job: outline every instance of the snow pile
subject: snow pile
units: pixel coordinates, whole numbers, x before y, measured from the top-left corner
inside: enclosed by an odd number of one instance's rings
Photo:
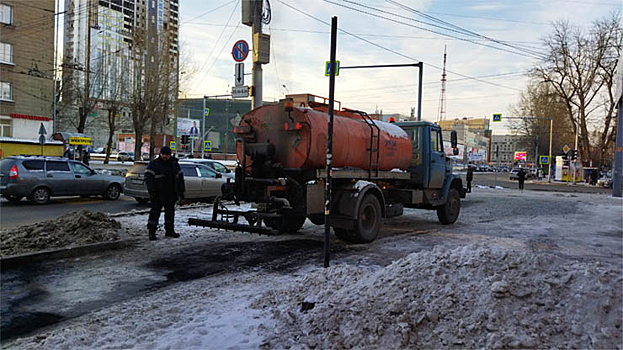
[[[52,220],[42,221],[38,223],[0,231],[0,253],[1,257],[67,247],[101,242],[119,240],[118,230],[122,227],[115,219],[109,218],[107,214],[99,212],[95,213],[85,210],[67,213]]]
[[[300,279],[290,287],[265,293],[252,307],[270,309],[276,322],[275,333],[268,335],[266,341],[273,348],[375,348],[379,349],[460,347],[465,348],[596,348],[621,349],[622,295],[620,269],[598,262],[569,262],[548,254],[469,245],[452,250],[436,248],[432,251],[413,253],[377,271],[349,266],[338,266],[320,270]]]

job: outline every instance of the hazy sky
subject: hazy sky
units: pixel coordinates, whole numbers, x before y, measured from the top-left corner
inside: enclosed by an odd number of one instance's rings
[[[449,0],[422,1],[408,0],[387,1],[379,0],[270,0],[272,19],[263,31],[271,35],[271,62],[264,66],[264,100],[277,100],[287,93],[310,93],[328,97],[328,78],[324,76],[324,65],[330,54],[330,20],[337,15],[339,28],[337,57],[343,66],[424,62],[422,118],[431,121],[437,120],[444,46],[447,46],[447,119],[462,117],[491,117],[492,112],[510,116],[510,105],[516,102],[527,81],[524,73],[532,67],[541,51],[540,39],[551,31],[551,22],[564,19],[587,28],[596,19],[622,8],[621,1],[540,0],[536,1],[505,0],[501,1]],[[186,54],[180,66],[195,72],[185,88],[189,97],[226,94],[234,83],[234,61],[231,54],[233,44],[241,38],[251,44],[251,28],[241,23],[241,0],[180,0],[180,41]],[[385,113],[409,114],[410,108],[417,106],[418,68],[392,68],[369,70],[342,70],[336,80],[336,98],[346,107],[373,112],[378,108]],[[245,63],[245,72],[251,73],[252,59],[250,54]],[[465,34],[465,29],[498,42]],[[504,132],[504,125],[495,124],[498,134]],[[244,78],[247,85],[252,81],[249,75]],[[432,17],[425,18],[413,10]],[[438,19],[446,22],[433,22]]]

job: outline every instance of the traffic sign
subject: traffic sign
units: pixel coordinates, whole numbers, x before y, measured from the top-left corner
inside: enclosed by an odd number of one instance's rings
[[[549,156],[545,156],[541,155],[539,159],[539,163],[545,165],[549,164]]]
[[[238,40],[234,45],[232,49],[232,56],[236,62],[240,62],[244,61],[247,57],[249,52],[249,47],[246,41],[244,40]]]
[[[249,86],[235,86],[233,87],[232,88],[232,97],[237,98],[245,98],[249,96],[249,90],[250,92]]]
[[[43,123],[40,124],[39,135],[43,135],[47,134],[47,132],[45,128]]]
[[[176,150],[176,142],[174,141],[170,141],[170,146],[168,147],[172,150]]]
[[[204,151],[212,151],[212,148],[211,141],[206,141],[208,140],[204,141]]]
[[[493,114],[493,122],[501,122],[502,118],[502,114],[500,113],[498,114]]]
[[[329,76],[330,74],[330,61],[326,61],[325,68],[325,76]],[[335,76],[337,76],[339,75],[339,71],[340,61],[336,59]]]
[[[208,107],[204,108],[204,116],[207,117],[208,117],[210,112],[210,108],[206,108]]]
[[[569,153],[570,149],[570,147],[569,146],[565,144],[562,149],[565,154]]]
[[[243,86],[244,84],[244,63],[236,63],[235,66],[235,86]]]

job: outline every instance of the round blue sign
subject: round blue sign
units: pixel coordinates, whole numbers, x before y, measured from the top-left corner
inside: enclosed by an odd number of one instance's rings
[[[232,56],[236,62],[241,62],[245,60],[248,55],[249,51],[249,47],[246,41],[242,40],[238,40],[234,45],[232,51]]]

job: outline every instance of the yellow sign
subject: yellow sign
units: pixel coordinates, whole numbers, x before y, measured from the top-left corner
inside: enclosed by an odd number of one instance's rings
[[[70,137],[69,140],[69,144],[72,145],[90,145],[91,143],[91,138],[85,137]]]

